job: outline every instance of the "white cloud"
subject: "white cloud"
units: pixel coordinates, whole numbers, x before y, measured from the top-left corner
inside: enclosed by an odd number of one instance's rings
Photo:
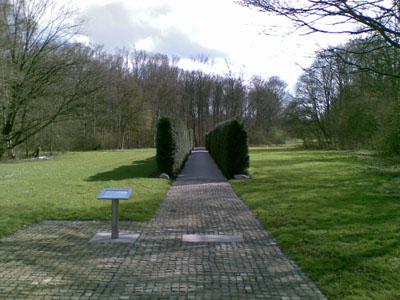
[[[85,10],[86,24],[86,30],[92,42],[98,44],[102,44],[108,48],[126,47],[131,46],[137,41],[152,35],[155,34],[156,30],[147,24],[131,18],[131,16],[124,6],[118,3],[111,3],[104,6],[91,6]]]
[[[219,50],[209,48],[192,39],[190,33],[186,32],[173,24],[166,24],[172,20],[170,14],[172,10],[170,6],[164,3],[154,6],[145,6],[141,5],[133,7],[121,2],[95,6],[93,5],[87,7],[84,12],[87,21],[86,26],[86,30],[92,42],[96,44],[101,44],[110,49],[126,47],[135,47],[162,53],[172,56],[178,56],[184,58],[188,58],[196,53],[202,53],[214,57],[226,57],[226,54]]]
[[[234,0],[154,0],[150,1],[138,0],[70,0],[83,9],[87,21],[87,30],[90,41],[98,44],[102,44],[109,49],[134,46],[138,49],[143,49],[162,53],[183,58],[182,65],[188,66],[188,58],[198,54],[205,54],[214,59],[214,71],[218,73],[227,72],[225,59],[233,62],[232,67],[236,72],[245,71],[248,76],[257,75],[268,77],[277,75],[288,82],[289,86],[294,86],[296,80],[301,73],[301,67],[306,67],[311,63],[313,52],[322,46],[326,46],[330,43],[334,44],[343,41],[343,37],[315,35],[304,37],[294,34],[288,34],[288,21],[278,17],[274,17],[237,5]],[[273,35],[265,35],[262,31],[266,28],[274,28]]]

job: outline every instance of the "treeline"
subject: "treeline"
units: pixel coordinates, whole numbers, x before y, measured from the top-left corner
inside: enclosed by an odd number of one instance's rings
[[[400,1],[373,1],[358,0],[344,1],[325,1],[321,0],[285,1],[240,0],[244,6],[254,7],[266,13],[285,18],[290,21],[293,27],[307,35],[313,33],[333,35],[344,34],[353,38],[348,43],[319,51],[313,64],[305,70],[298,83],[294,99],[287,108],[288,126],[292,133],[301,138],[306,146],[325,148],[365,148],[378,150],[381,155],[400,155],[399,87],[400,71]]]
[[[222,76],[196,71],[187,71],[176,66],[179,60],[162,54],[126,49],[113,54],[97,46],[85,46],[73,41],[79,30],[79,24],[71,23],[74,12],[57,4],[57,1],[23,0],[1,1],[0,40],[1,67],[0,72],[0,159],[7,152],[9,156],[37,154],[39,149],[52,152],[57,151],[109,149],[118,149],[155,146],[156,126],[161,117],[172,117],[180,120],[193,131],[195,146],[204,145],[205,134],[219,122],[238,116],[247,123],[250,133],[250,141],[257,143],[266,143],[272,135],[276,122],[283,110],[285,83],[277,78],[266,79],[254,78],[249,86],[242,77],[229,74]]]
[[[245,121],[251,133],[250,139],[252,143],[261,144],[283,140],[283,136],[277,136],[282,130],[274,130],[283,110],[285,84],[276,77],[265,81],[260,78],[254,78],[250,87],[245,84],[243,78],[232,76],[222,76],[205,73],[201,71],[186,71],[176,67],[176,61],[172,61],[165,55],[132,50],[125,50],[118,54],[110,54],[101,49],[94,51],[90,49],[94,54],[89,60],[96,77],[94,91],[87,96],[79,99],[73,112],[69,115],[52,124],[29,141],[29,149],[39,144],[46,149],[63,150],[79,150],[118,149],[155,146],[156,128],[158,120],[164,116],[179,119],[194,132],[194,142],[196,146],[204,145],[205,134],[217,124],[233,117],[239,117]]]
[[[57,1],[25,0],[0,1],[0,160],[6,153],[10,156],[38,154],[39,149],[52,152],[58,151],[154,147],[158,120],[164,116],[181,120],[193,132],[195,146],[204,145],[206,133],[220,122],[235,117],[244,122],[248,133],[249,145],[283,143],[287,137],[300,138],[307,147],[343,149],[376,149],[386,155],[400,154],[399,87],[400,70],[399,47],[391,47],[378,35],[365,35],[342,46],[321,50],[312,64],[299,79],[294,95],[288,95],[286,83],[276,77],[265,79],[256,76],[247,82],[242,76],[229,73],[223,76],[197,71],[187,71],[178,67],[179,59],[160,54],[127,49],[111,53],[98,46],[86,46],[75,42],[80,24],[72,23],[74,12],[67,7],[60,6]]]
[[[321,50],[311,66],[304,71],[303,75],[299,78],[294,99],[287,108],[287,127],[296,136],[302,139],[306,146],[324,148],[355,149],[374,149],[385,155],[400,155],[400,104],[399,100],[400,86],[400,49],[388,47],[382,39],[376,36],[371,36],[366,38],[352,40],[345,45]]]

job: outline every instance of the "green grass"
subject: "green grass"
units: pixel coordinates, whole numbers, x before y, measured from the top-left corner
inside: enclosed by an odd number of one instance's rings
[[[366,153],[357,153],[338,151],[308,151],[277,147],[275,148],[252,148],[250,152],[252,179],[245,181],[231,181],[235,190],[271,232],[285,250],[307,273],[331,299],[350,300],[364,300],[368,299],[381,300],[400,299],[400,169],[384,165]]]
[[[111,220],[111,201],[96,199],[102,188],[133,188],[133,193],[129,200],[120,201],[120,220],[129,220],[146,221],[152,217],[165,197],[170,185],[168,181],[150,177],[156,172],[155,149],[139,149],[141,150],[85,152],[74,152],[55,157],[45,161],[25,161],[0,164],[0,237],[10,234],[25,226],[48,219],[57,220]]]

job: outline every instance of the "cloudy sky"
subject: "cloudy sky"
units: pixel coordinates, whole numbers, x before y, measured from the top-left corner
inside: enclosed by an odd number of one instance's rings
[[[180,66],[184,68],[192,68],[197,67],[191,62],[190,58],[202,55],[208,56],[211,62],[207,68],[214,73],[224,74],[228,72],[227,64],[232,72],[244,74],[247,79],[256,74],[266,78],[273,76],[280,76],[292,88],[301,72],[301,67],[307,67],[311,62],[314,51],[329,44],[339,43],[344,37],[324,36],[302,36],[298,33],[291,33],[290,26],[284,19],[273,17],[239,5],[233,0],[150,0],[71,0],[81,11],[86,21],[85,31],[90,42],[103,45],[110,50],[125,47],[133,47],[180,57]]]

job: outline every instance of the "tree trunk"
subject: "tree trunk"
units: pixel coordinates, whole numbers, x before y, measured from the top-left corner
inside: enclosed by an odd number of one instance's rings
[[[2,158],[4,156],[5,150],[3,147],[0,147],[0,162]]]

